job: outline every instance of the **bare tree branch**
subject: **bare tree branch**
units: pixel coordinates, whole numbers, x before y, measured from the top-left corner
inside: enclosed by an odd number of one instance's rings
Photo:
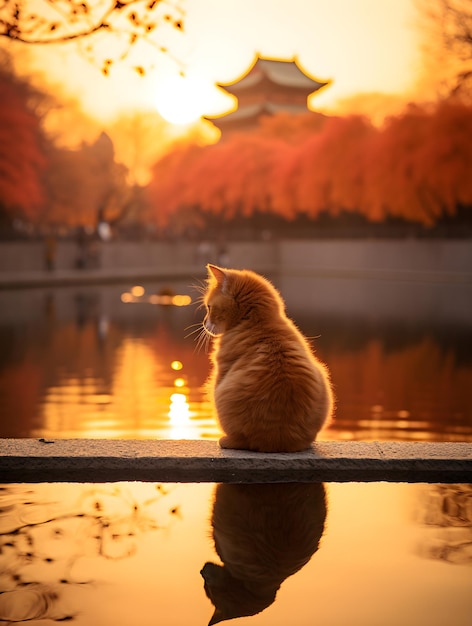
[[[152,46],[160,53],[169,54],[168,48],[156,34],[156,30],[166,28],[178,33],[183,31],[184,12],[178,0],[0,0],[0,37],[30,45],[43,45],[58,44],[89,39],[93,42],[98,33],[111,33],[120,38],[123,50],[119,57],[126,58],[130,48],[139,41],[143,41]],[[102,66],[102,72],[107,75],[112,62],[111,58],[109,63]],[[145,73],[144,67],[137,65],[134,69],[141,75]]]
[[[442,78],[447,93],[470,97],[472,93],[472,0],[416,0],[417,7],[423,17],[425,41],[425,50],[427,57],[441,68],[448,68],[446,75]]]

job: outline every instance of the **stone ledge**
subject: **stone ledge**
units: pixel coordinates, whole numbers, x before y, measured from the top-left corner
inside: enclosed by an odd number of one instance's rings
[[[472,482],[472,443],[338,442],[316,442],[310,450],[298,453],[257,453],[246,451],[222,450],[216,441],[122,440],[75,440],[0,439],[0,482],[100,482],[131,481],[173,482],[232,482],[251,483],[255,482],[378,481],[403,482]]]

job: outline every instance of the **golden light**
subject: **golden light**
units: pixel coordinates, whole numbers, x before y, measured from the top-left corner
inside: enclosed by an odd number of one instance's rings
[[[121,301],[124,303],[128,303],[132,302],[133,298],[132,294],[128,292],[124,292],[121,296]]]
[[[168,414],[171,426],[171,437],[175,439],[191,436],[192,428],[190,410],[186,395],[182,393],[173,393],[170,397],[171,402]]]
[[[178,371],[182,369],[183,367],[183,363],[177,360],[175,360],[171,363],[171,367],[174,371]]]
[[[159,84],[155,99],[156,108],[161,116],[168,122],[175,125],[184,125],[194,123],[205,113],[205,109],[208,109],[208,98],[204,97],[201,82],[187,76],[174,75],[162,79]]]
[[[131,292],[132,296],[135,297],[141,297],[144,295],[145,291],[145,289],[141,286],[137,285],[137,286],[132,287]]]
[[[174,380],[174,386],[180,388],[185,386],[185,380],[182,378],[178,378]]]
[[[171,305],[176,306],[186,306],[192,303],[192,298],[188,295],[173,295],[175,296],[164,294],[154,294],[148,297],[148,303],[169,306]]]
[[[192,300],[190,296],[186,295],[177,295],[172,297],[172,304],[176,306],[186,306],[190,304],[191,304]]]

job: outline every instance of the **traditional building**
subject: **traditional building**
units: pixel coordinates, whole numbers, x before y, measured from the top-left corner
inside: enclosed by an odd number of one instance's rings
[[[237,98],[238,104],[237,109],[221,116],[204,118],[210,121],[224,133],[235,131],[250,130],[258,126],[260,118],[265,115],[272,115],[281,111],[296,114],[305,113],[309,111],[307,104],[308,96],[326,86],[330,82],[320,81],[311,77],[299,66],[296,60],[284,60],[266,59],[257,55],[252,65],[242,77],[229,84],[218,84],[218,87]]]

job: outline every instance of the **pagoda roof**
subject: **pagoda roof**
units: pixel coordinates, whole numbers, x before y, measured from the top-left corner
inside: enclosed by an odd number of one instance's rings
[[[241,77],[234,81],[227,84],[218,83],[219,87],[236,96],[244,90],[253,88],[258,85],[268,81],[278,86],[304,90],[308,93],[316,91],[330,83],[327,81],[319,81],[309,76],[305,71],[301,69],[296,60],[287,60],[267,59],[257,56],[249,70]]]
[[[299,105],[294,105],[280,104],[268,102],[261,102],[248,105],[237,109],[227,114],[215,117],[205,116],[203,119],[210,121],[219,127],[236,122],[243,122],[248,120],[255,119],[262,115],[273,115],[281,112],[285,112],[293,114],[303,114],[309,112],[306,108]]]

